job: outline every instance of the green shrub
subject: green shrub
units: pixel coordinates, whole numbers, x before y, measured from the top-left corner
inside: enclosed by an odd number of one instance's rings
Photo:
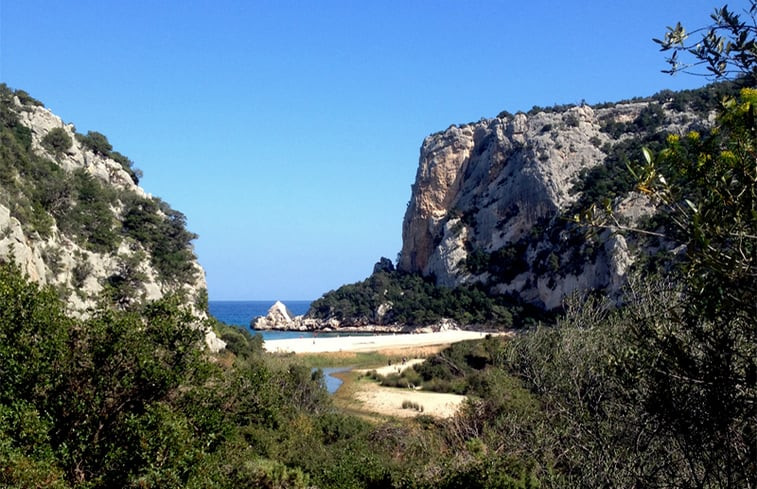
[[[81,244],[94,251],[103,252],[115,252],[120,242],[120,237],[115,228],[116,223],[114,214],[110,206],[116,202],[116,195],[113,189],[106,186],[84,170],[78,169],[70,175],[72,183],[72,193],[76,203],[64,214],[57,219],[60,228],[68,234],[76,237]]]
[[[113,148],[105,135],[95,131],[88,131],[87,135],[77,134],[76,136],[79,142],[87,149],[97,154],[104,156],[109,156]]]
[[[55,155],[58,156],[68,151],[71,147],[73,143],[67,132],[62,128],[57,127],[51,130],[44,136],[41,142],[42,146]]]
[[[94,131],[89,131],[87,135],[77,134],[77,139],[85,148],[90,150],[95,153],[112,159],[119,163],[122,167],[129,175],[134,183],[138,184],[142,175],[140,170],[133,168],[133,162],[121,153],[114,151],[112,146],[105,135]]]
[[[261,355],[263,351],[263,341],[262,337],[259,333],[251,334],[248,330],[234,326],[227,325],[217,321],[213,323],[213,327],[219,337],[226,342],[226,349],[238,357],[245,359],[257,355]]]
[[[650,103],[640,111],[639,115],[633,122],[634,126],[640,131],[652,132],[659,128],[667,119],[665,112],[660,104],[654,103]]]
[[[142,171],[133,167],[134,163],[128,158],[122,154],[116,151],[111,151],[109,155],[112,159],[121,164],[122,168],[128,173],[134,184],[138,184],[143,175],[142,176]]]
[[[34,98],[25,91],[23,90],[16,90],[15,93],[22,105],[30,105],[44,107],[44,104],[38,100]]]
[[[567,113],[563,118],[563,120],[567,127],[579,127],[580,123],[579,119],[576,115],[572,113]]]
[[[75,288],[80,289],[82,288],[86,280],[91,274],[93,270],[93,265],[84,257],[79,257],[72,271],[72,284]]]
[[[403,400],[402,404],[401,405],[402,409],[411,409],[417,411],[421,413],[424,411],[424,407],[416,402],[407,400]]]
[[[185,229],[186,219],[184,215],[173,209],[166,203],[158,199],[145,199],[135,195],[125,200],[122,221],[122,232],[127,236],[143,244],[151,254],[152,264],[158,269],[161,279],[167,283],[178,283],[191,280],[196,274],[194,263],[195,256],[192,250],[191,243],[197,236]]]

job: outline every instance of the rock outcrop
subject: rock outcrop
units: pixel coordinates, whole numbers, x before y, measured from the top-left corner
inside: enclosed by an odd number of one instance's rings
[[[117,227],[123,220],[124,202],[129,199],[143,199],[154,203],[158,202],[137,185],[133,177],[122,164],[110,156],[92,150],[80,141],[73,125],[64,123],[61,119],[36,101],[21,100],[3,85],[2,108],[6,121],[21,138],[28,137],[26,152],[5,157],[3,171],[10,184],[0,183],[0,260],[13,261],[35,282],[56,287],[65,299],[70,313],[85,317],[107,289],[128,279],[129,293],[123,301],[152,301],[171,293],[181,293],[186,299],[186,304],[202,319],[205,315],[203,308],[196,305],[205,301],[207,290],[204,271],[189,249],[190,261],[185,264],[187,270],[181,279],[167,280],[155,266],[149,245],[127,235],[110,250],[103,246],[92,246],[88,239],[59,226],[61,215],[75,205],[70,189],[60,197],[60,211],[41,210],[25,192],[37,182],[24,180],[20,165],[25,155],[32,155],[47,164],[56,165],[67,175],[79,172],[100,183],[105,190],[114,194],[112,206],[104,211]],[[65,135],[71,142],[62,151],[54,151],[44,140],[52,131]],[[44,233],[37,230],[25,220],[24,206],[31,208],[47,222]],[[206,342],[211,350],[221,350],[225,345],[212,331],[207,331]],[[156,211],[156,219],[169,219],[162,211]],[[156,204],[156,209],[164,209]]]
[[[257,330],[270,330],[293,329],[300,329],[298,328],[293,328],[295,322],[298,318],[280,301],[276,301],[269,309],[266,316],[255,318],[251,324],[252,327]]]
[[[326,319],[319,319],[301,315],[295,316],[281,301],[277,301],[268,309],[266,316],[255,317],[249,325],[256,331],[278,330],[283,331],[319,332],[330,332],[334,331],[345,332],[372,333],[385,333],[434,332],[460,329],[459,325],[452,320],[444,319],[435,324],[420,328],[401,324],[375,324],[369,321],[356,321],[352,318],[344,322],[334,318]]]
[[[585,105],[553,110],[501,116],[451,128],[425,138],[420,151],[420,163],[403,223],[399,270],[434,277],[438,285],[454,287],[462,284],[483,283],[493,292],[510,294],[546,309],[558,307],[565,296],[579,290],[603,290],[609,294],[618,294],[633,258],[625,237],[606,231],[590,242],[567,243],[564,214],[581,196],[574,185],[585,171],[602,164],[613,145],[629,139],[646,129],[643,124],[654,125],[653,131],[680,133],[703,121],[694,114],[671,110],[656,101],[640,101],[595,108]],[[654,210],[641,196],[618,196],[612,204],[620,214],[636,221]],[[474,257],[482,257],[497,266],[474,267]],[[613,132],[607,128],[624,128]]]

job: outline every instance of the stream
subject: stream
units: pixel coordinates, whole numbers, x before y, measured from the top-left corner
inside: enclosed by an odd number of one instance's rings
[[[343,382],[342,380],[338,378],[333,376],[332,374],[349,371],[353,367],[328,367],[324,368],[320,368],[324,375],[324,379],[327,390],[332,395],[336,392]],[[317,368],[314,368],[313,371],[318,370]]]

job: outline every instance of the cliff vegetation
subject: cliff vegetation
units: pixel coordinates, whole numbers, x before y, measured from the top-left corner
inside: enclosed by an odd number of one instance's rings
[[[203,270],[197,264],[191,243],[197,236],[187,230],[185,216],[159,199],[150,196],[137,186],[141,173],[128,158],[113,149],[106,136],[98,132],[78,133],[26,93],[1,84],[0,92],[0,258],[18,263],[31,278],[41,283],[54,285],[73,311],[82,312],[104,299],[120,307],[129,307],[145,300],[153,300],[171,292],[182,292],[190,303],[200,302],[205,287]]]
[[[311,304],[307,317],[324,320],[336,319],[341,326],[389,325],[397,324],[419,327],[451,320],[456,325],[477,325],[489,329],[506,329],[518,325],[536,324],[539,319],[549,317],[537,308],[504,295],[492,296],[483,288],[475,285],[452,288],[437,285],[431,280],[415,274],[404,273],[393,269],[381,269],[378,263],[376,271],[363,282],[343,286],[326,294]]]

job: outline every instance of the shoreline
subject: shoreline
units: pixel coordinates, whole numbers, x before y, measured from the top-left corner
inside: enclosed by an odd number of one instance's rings
[[[259,332],[293,332],[297,333],[360,334],[411,334],[453,331],[468,331],[489,333],[493,332],[477,325],[461,326],[455,324],[451,325],[443,323],[421,326],[415,326],[395,324],[384,325],[370,324],[345,326],[331,321],[321,322],[320,320],[304,319],[299,315],[287,323],[271,326],[260,320],[265,318],[259,317],[250,322],[250,329]]]
[[[387,349],[398,349],[441,345],[445,345],[467,340],[482,339],[487,335],[505,336],[514,334],[510,332],[491,332],[456,330],[438,332],[379,334],[367,336],[338,336],[301,338],[270,340],[265,341],[263,346],[266,351],[273,353],[296,353],[359,352],[369,352]]]

